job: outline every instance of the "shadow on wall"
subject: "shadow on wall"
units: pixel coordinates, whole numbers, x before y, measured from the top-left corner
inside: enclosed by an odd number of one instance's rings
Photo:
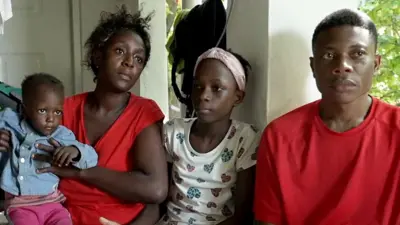
[[[319,93],[316,87],[309,64],[309,58],[311,55],[311,51],[310,44],[311,40],[307,40],[298,33],[291,31],[286,32],[272,33],[270,37],[269,48],[269,67],[268,72],[269,76],[268,83],[267,116],[267,121],[268,123],[274,119],[306,103],[310,102],[319,98]]]
[[[267,86],[267,75],[268,61],[261,60],[267,58],[267,49],[265,44],[264,48],[260,48],[258,52],[253,52],[246,49],[242,49],[241,54],[248,60],[252,67],[252,71],[249,76],[248,81],[246,85],[246,94],[243,103],[236,107],[233,113],[233,118],[242,121],[255,125],[260,129],[263,129],[265,125],[266,108],[266,104],[267,102],[266,98]]]
[[[260,128],[264,127],[266,123],[267,107],[267,87],[268,83],[267,78],[268,64],[268,46],[269,42],[268,38],[269,28],[270,25],[268,15],[270,1],[263,0],[257,1],[252,1],[237,0],[233,1],[229,1],[230,6],[228,10],[232,9],[232,13],[228,23],[227,32],[227,44],[233,51],[238,53],[248,60],[252,67],[252,72],[249,77],[244,102],[235,109],[233,114],[233,118],[253,124]]]

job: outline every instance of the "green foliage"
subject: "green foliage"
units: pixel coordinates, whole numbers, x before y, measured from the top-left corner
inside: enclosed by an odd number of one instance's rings
[[[369,0],[361,9],[369,15],[375,23],[378,29],[379,34],[378,41],[378,49],[379,53],[382,57],[382,64],[374,80],[373,85],[371,90],[371,94],[391,104],[400,104],[400,0]]]

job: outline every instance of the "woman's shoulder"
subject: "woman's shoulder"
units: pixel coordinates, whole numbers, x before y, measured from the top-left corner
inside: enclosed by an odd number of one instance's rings
[[[87,93],[83,93],[67,97],[64,101],[63,114],[63,124],[69,127],[73,124],[81,118],[80,116],[81,112],[80,113],[81,106],[84,101],[85,100],[88,93],[86,92]]]
[[[158,105],[154,100],[147,98],[135,95],[136,94],[131,94],[131,97],[128,106],[129,109],[133,110],[137,111],[135,110],[153,111],[161,111],[160,107]]]
[[[130,124],[133,124],[137,133],[139,133],[145,128],[152,124],[154,124],[164,119],[164,115],[162,111],[155,101],[147,98],[138,96],[131,93],[131,97],[128,104],[124,112],[123,120],[127,120],[131,121]]]

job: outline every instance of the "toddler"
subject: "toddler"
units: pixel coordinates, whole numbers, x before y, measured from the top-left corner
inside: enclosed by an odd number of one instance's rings
[[[6,129],[11,133],[12,151],[0,154],[2,174],[0,180],[0,186],[6,193],[6,199],[5,204],[7,215],[14,225],[73,225],[68,212],[62,205],[66,197],[56,189],[60,180],[56,175],[49,173],[38,174],[37,169],[51,166],[49,163],[32,160],[33,154],[50,154],[36,148],[37,143],[47,144],[50,137],[63,146],[57,149],[53,155],[53,165],[64,166],[73,166],[83,169],[96,166],[97,162],[97,154],[91,146],[76,141],[75,136],[70,130],[60,124],[62,119],[64,95],[64,88],[62,83],[56,78],[48,74],[40,73],[28,76],[22,83],[23,111],[21,115],[8,108],[0,112],[0,129]]]

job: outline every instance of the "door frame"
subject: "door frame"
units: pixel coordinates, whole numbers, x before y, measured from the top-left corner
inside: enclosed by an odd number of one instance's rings
[[[75,94],[83,92],[83,84],[82,75],[83,71],[82,58],[82,51],[83,49],[81,33],[81,0],[70,0],[70,7],[71,29],[72,51],[73,81],[73,90]]]

